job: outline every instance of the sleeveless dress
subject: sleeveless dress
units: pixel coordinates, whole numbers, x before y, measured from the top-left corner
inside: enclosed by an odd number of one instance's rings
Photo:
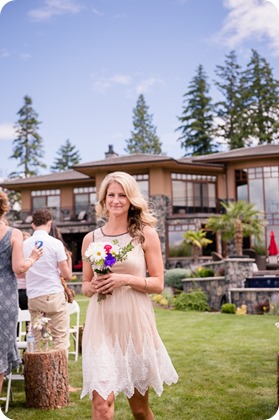
[[[91,399],[93,390],[97,391],[105,400],[112,391],[116,397],[121,391],[128,398],[132,397],[135,387],[143,396],[148,388],[152,387],[159,396],[163,393],[163,382],[169,385],[177,382],[178,377],[165,347],[158,333],[152,303],[148,294],[140,292],[128,286],[123,286],[113,290],[112,294],[107,296],[105,300],[97,301],[97,293],[92,296],[88,305],[82,343],[83,385],[81,398],[88,394]],[[110,270],[119,273],[127,273],[138,276],[146,277],[146,265],[143,251],[141,244],[133,242],[134,247],[124,262],[116,262]],[[117,236],[105,236],[100,228],[94,231],[94,242],[111,242],[117,238],[120,247],[128,244],[132,239],[129,233]]]
[[[4,372],[8,374],[12,368],[16,368],[21,363],[16,344],[16,332],[18,316],[18,296],[17,281],[15,275],[12,270],[11,256],[12,252],[11,239],[12,229],[11,226],[0,242],[0,323],[0,373]]]

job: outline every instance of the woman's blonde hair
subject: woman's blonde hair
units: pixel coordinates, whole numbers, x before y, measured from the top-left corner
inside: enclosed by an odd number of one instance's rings
[[[7,195],[2,191],[0,191],[0,217],[4,215],[10,208],[9,201]]]
[[[140,191],[138,183],[132,176],[125,172],[117,171],[107,175],[102,182],[98,195],[98,201],[96,205],[96,214],[98,219],[108,218],[109,214],[106,208],[105,203],[108,188],[111,183],[116,182],[121,185],[131,205],[128,214],[128,230],[131,236],[137,238],[142,244],[144,241],[143,229],[145,225],[155,227],[157,224],[157,219],[154,212],[150,207]]]

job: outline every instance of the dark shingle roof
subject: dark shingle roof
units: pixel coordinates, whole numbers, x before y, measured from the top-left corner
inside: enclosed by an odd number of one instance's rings
[[[73,170],[68,170],[68,171],[52,173],[50,174],[38,176],[34,176],[23,178],[15,178],[3,181],[0,186],[8,188],[11,186],[16,185],[24,185],[49,182],[50,183],[55,182],[68,181],[72,181],[88,179],[90,178],[88,176]]]
[[[224,161],[231,160],[245,159],[249,158],[264,157],[279,155],[279,145],[270,144],[264,145],[252,147],[239,148],[225,152],[220,152],[208,155],[198,156],[193,156],[192,159],[193,162],[213,162],[220,163]]]

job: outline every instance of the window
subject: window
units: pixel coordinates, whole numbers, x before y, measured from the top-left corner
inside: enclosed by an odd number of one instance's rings
[[[83,220],[87,218],[88,211],[90,206],[94,206],[94,205],[96,201],[96,187],[84,187],[82,188],[74,188],[74,202],[76,217],[79,220]]]
[[[214,176],[172,173],[172,190],[173,210],[173,214],[210,213],[216,213],[216,177]]]
[[[149,178],[148,174],[139,174],[137,175],[133,175],[133,176],[136,180],[139,186],[141,192],[146,200],[150,199],[149,198]]]
[[[54,218],[58,218],[59,220],[60,210],[60,192],[59,188],[54,190],[36,190],[31,192],[32,202],[32,211],[34,211],[40,208],[49,208],[52,212],[53,219]]]

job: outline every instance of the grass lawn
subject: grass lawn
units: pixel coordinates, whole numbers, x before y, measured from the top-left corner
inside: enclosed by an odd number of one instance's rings
[[[157,308],[155,310],[158,328],[179,376],[179,382],[169,387],[166,384],[164,392],[160,398],[151,389],[150,402],[156,419],[171,420],[268,420],[277,412],[277,353],[279,349],[279,331],[274,325],[278,318],[267,315],[251,315],[243,316],[212,313],[182,312]],[[10,402],[10,408],[7,417],[14,420],[61,419],[91,419],[91,403],[88,397],[80,400],[80,391],[70,394],[70,406],[61,409],[51,410],[26,409],[25,404],[24,383],[20,381],[13,384],[14,401]],[[76,363],[70,355],[69,366],[70,385],[74,387],[82,388],[81,356]],[[132,419],[126,398],[121,395],[116,400],[115,420],[128,420]],[[84,321],[88,299],[82,296],[76,297],[81,309],[81,324]]]

